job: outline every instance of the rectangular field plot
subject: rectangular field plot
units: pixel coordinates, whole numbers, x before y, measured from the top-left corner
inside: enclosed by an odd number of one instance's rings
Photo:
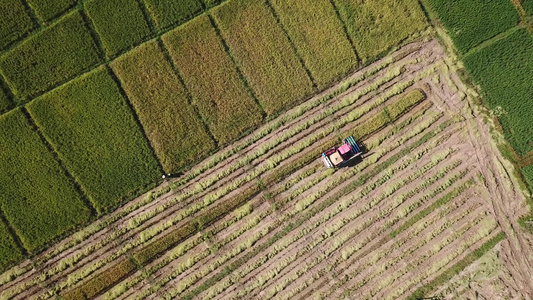
[[[183,0],[179,1],[171,0],[144,0],[146,6],[158,28],[163,29],[173,26],[179,25],[189,20],[202,11],[203,7],[202,6],[201,0]]]
[[[371,1],[353,0],[333,0],[341,17],[346,25],[348,32],[354,43],[360,59],[362,60],[363,64],[367,64],[412,35],[413,34],[422,30],[428,25],[423,12],[417,1],[413,0],[375,0]]]
[[[182,75],[186,86],[192,95],[193,101],[215,137],[222,145],[240,136],[249,129],[258,125],[262,120],[261,109],[254,100],[242,81],[232,60],[226,52],[222,43],[211,24],[208,16],[202,15],[162,37],[176,66]]]
[[[112,63],[112,67],[122,82],[125,90],[135,109],[150,141],[166,173],[173,173],[194,162],[214,149],[214,142],[207,133],[192,106],[188,103],[185,89],[172,69],[156,41],[144,44],[133,51],[119,58]]]
[[[59,16],[68,9],[73,6],[77,4],[78,0],[27,0],[29,5],[33,8],[37,16],[41,21],[45,22]]]
[[[35,26],[35,24],[27,13],[24,6],[20,0],[8,0],[0,2],[0,50],[4,49],[7,46],[29,33]]]
[[[0,139],[2,143],[0,154],[0,178],[4,184],[0,188],[0,204],[7,219],[13,227],[26,249],[31,252],[39,249],[51,240],[79,224],[87,221],[90,216],[90,210],[83,202],[73,183],[67,177],[59,164],[45,146],[37,133],[33,131],[25,116],[19,108],[0,116]]]
[[[80,14],[76,11],[64,17],[55,24],[32,36],[0,58],[0,69],[11,89],[22,105],[32,97],[47,91],[59,84],[68,80],[85,71],[99,62],[96,46],[86,27]]]
[[[466,67],[476,84],[480,85],[487,106],[494,111],[501,123],[506,138],[521,157],[533,150],[533,128],[531,124],[533,113],[532,97],[533,93],[533,87],[531,79],[533,78],[533,38],[526,29],[520,29],[508,37],[471,54],[463,59]]]
[[[94,25],[94,27],[101,40],[108,57],[112,57],[121,52],[139,43],[151,33],[147,22],[142,12],[138,0],[90,0],[85,4],[85,8]]]
[[[249,0],[245,1],[228,1],[213,9],[213,16],[236,61],[258,98],[266,112],[272,114],[288,107],[292,107],[296,103],[312,93],[312,84],[306,72],[293,50],[287,37],[277,23],[275,18],[264,2],[257,0]]]
[[[497,201],[515,201],[520,192],[498,167],[493,155],[500,155],[482,136],[489,133],[481,117],[473,117],[461,92],[465,87],[458,82],[443,48],[435,40],[407,45],[391,55],[355,73],[331,88],[273,119],[260,128],[192,168],[177,179],[130,203],[77,234],[84,239],[66,239],[48,255],[37,257],[51,277],[42,278],[30,271],[20,274],[0,296],[22,298],[56,295],[73,300],[84,294],[105,299],[378,299],[405,299],[433,280],[454,271],[453,266],[492,244],[502,231],[493,211],[500,209]],[[326,170],[321,161],[321,152],[341,143],[340,139],[351,134],[366,147],[365,155],[347,168]],[[62,269],[62,261],[77,262]]]
[[[272,0],[271,2],[282,23],[287,29],[288,33],[302,57],[306,65],[309,69],[319,88],[322,89],[332,82],[339,79],[357,67],[357,57],[344,31],[342,23],[338,18],[334,8],[329,0]]]
[[[79,182],[98,212],[103,212],[129,198],[161,176],[158,165],[131,112],[114,81],[105,68],[100,68],[70,82],[63,86],[32,101],[27,108],[38,126],[65,163],[67,168]]]
[[[518,13],[511,1],[460,0],[456,1],[438,0],[430,0],[430,3],[437,13],[441,21],[446,28],[456,47],[461,53],[465,53],[472,48],[484,41],[517,25],[519,21]]]

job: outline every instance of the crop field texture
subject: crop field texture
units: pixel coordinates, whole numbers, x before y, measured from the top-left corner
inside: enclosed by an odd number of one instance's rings
[[[200,113],[214,136],[222,145],[240,136],[249,129],[257,127],[262,121],[261,109],[245,86],[231,58],[225,50],[223,44],[212,25],[208,16],[202,15],[162,37],[165,44],[188,89],[192,95],[192,103],[197,106]]]
[[[55,90],[40,97],[27,106],[29,113],[68,169],[78,181],[98,212],[104,212],[117,206],[121,200],[152,183],[161,175],[157,162],[141,132],[116,84],[106,68],[102,67],[94,71],[84,75]]]
[[[8,96],[1,86],[0,87],[0,113],[2,113],[6,111],[10,108],[11,108],[12,104],[8,97]]]
[[[13,227],[27,251],[32,252],[39,249],[52,239],[78,224],[83,223],[89,219],[90,212],[83,202],[79,194],[54,157],[49,151],[36,132],[32,128],[21,109],[17,109],[0,116],[0,138],[2,142],[0,156],[0,179],[3,183],[0,189],[0,204],[5,217]],[[3,260],[10,256],[5,253],[1,253]],[[4,243],[0,248],[5,249],[8,247]],[[5,236],[1,241],[6,242]]]
[[[337,18],[335,8],[329,0],[271,0],[272,5],[280,19],[282,24],[287,28],[288,33],[302,57],[305,64],[310,71],[317,84],[319,89],[323,89],[331,83],[341,78],[357,67],[357,57],[351,44],[344,31],[342,22]]]
[[[147,8],[159,29],[164,29],[174,25],[179,25],[191,19],[203,10],[201,0],[184,0],[180,1],[170,0],[144,0]]]
[[[57,17],[71,7],[77,4],[78,1],[74,0],[26,0],[30,6],[35,12],[37,16],[42,22],[46,22],[56,17]]]
[[[430,0],[431,4],[438,14],[441,21],[446,28],[456,47],[461,53],[465,53],[472,48],[484,41],[517,25],[519,20],[518,13],[511,1],[460,0],[456,1],[438,0]]]
[[[222,4],[212,10],[213,18],[237,63],[242,70],[249,83],[267,114],[274,114],[285,108],[292,107],[296,103],[311,95],[314,90],[312,83],[302,64],[298,58],[287,37],[277,22],[270,8],[262,0],[246,0],[242,1],[230,1]]]
[[[529,15],[529,16],[533,16],[533,0],[523,0],[521,4],[522,6],[526,11]]]
[[[481,86],[484,100],[488,106],[498,118],[503,128],[503,132],[506,138],[521,157],[533,150],[533,128],[531,124],[531,116],[533,116],[533,107],[532,103],[533,87],[531,80],[533,76],[533,38],[525,28],[516,31],[509,36],[471,54],[463,60],[475,83]]]
[[[27,13],[21,0],[9,0],[0,2],[0,50],[4,49],[7,46],[29,33],[35,26],[35,25],[30,17]]]
[[[214,149],[214,142],[208,134],[193,107],[188,102],[187,93],[165,56],[158,42],[154,41],[143,45],[114,61],[111,66],[123,84],[124,88],[136,111],[142,125],[166,173],[174,173],[197,160]]]
[[[426,19],[419,6],[418,1],[412,0],[375,0],[371,1],[357,0],[333,0],[343,21],[346,25],[348,33],[354,43],[360,59],[365,65],[379,57],[403,40],[420,31],[428,26]]]
[[[445,57],[443,48],[435,41],[413,43],[352,75],[333,87],[273,119],[249,135],[190,169],[182,177],[130,202],[30,260],[24,262],[0,275],[0,297],[16,299],[50,299],[58,295],[65,299],[95,298],[100,299],[215,299],[254,298],[298,299],[317,298],[396,299],[432,292],[423,289],[447,277],[473,258],[477,258],[505,238],[502,248],[513,247],[513,255],[504,255],[505,260],[518,266],[511,269],[517,279],[527,275],[529,258],[515,232],[514,217],[523,213],[524,206],[513,205],[511,199],[524,199],[513,180],[503,171],[495,148],[488,143],[488,127],[469,108],[453,63]],[[369,149],[363,159],[353,167],[336,170],[324,168],[319,157],[323,150],[338,144],[345,135],[352,135]]]
[[[0,58],[0,71],[6,80],[6,82],[21,104],[25,103],[31,98],[49,90],[57,85],[73,78],[97,64],[100,60],[97,53],[97,48],[84,23],[80,13],[76,11],[61,18],[57,23],[30,37]]]
[[[90,0],[85,5],[86,10],[94,25],[94,27],[99,36],[108,57],[112,57],[121,52],[139,43],[146,37],[151,34],[147,21],[142,12],[138,1],[134,0]]]

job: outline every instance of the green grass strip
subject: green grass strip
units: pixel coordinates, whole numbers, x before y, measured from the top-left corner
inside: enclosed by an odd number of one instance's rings
[[[466,257],[451,267],[443,273],[428,284],[417,289],[412,295],[407,298],[407,300],[415,300],[424,299],[426,295],[449,280],[454,276],[460,273],[464,269],[482,256],[487,252],[493,248],[496,244],[505,238],[505,234],[501,231],[500,233],[484,244],[482,246],[466,256]]]
[[[475,180],[471,178],[466,182],[462,185],[444,196],[435,202],[430,206],[419,213],[402,225],[397,229],[390,232],[390,237],[393,238],[400,233],[404,231],[417,222],[422,219],[436,209],[445,204],[462,193],[463,192],[470,187],[475,184]]]

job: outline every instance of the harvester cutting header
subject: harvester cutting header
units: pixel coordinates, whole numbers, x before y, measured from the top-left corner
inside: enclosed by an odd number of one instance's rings
[[[360,147],[352,136],[349,136],[343,140],[344,144],[341,146],[332,148],[321,154],[324,165],[328,168],[339,168],[345,166],[348,162],[362,154],[362,151]]]

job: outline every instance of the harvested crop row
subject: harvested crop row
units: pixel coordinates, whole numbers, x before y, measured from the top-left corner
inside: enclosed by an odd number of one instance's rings
[[[342,240],[337,240],[336,237],[334,242],[323,244],[330,249],[326,249],[318,250],[317,246],[320,246],[320,243],[326,239],[333,239],[338,230],[346,226],[346,227],[342,234],[346,235],[346,230],[350,231],[358,227],[350,223],[352,219],[350,216],[350,210],[347,209],[342,211],[339,215],[329,219],[327,223],[321,225],[319,230],[312,237],[311,235],[305,240],[313,242],[307,246],[302,245],[304,244],[295,245],[299,251],[295,257],[304,257],[308,263],[302,264],[303,263],[298,261],[303,259],[301,258],[286,267],[290,269],[296,266],[299,268],[305,264],[305,268],[311,268],[316,263],[320,263],[323,258],[330,256],[331,251],[335,251],[342,244]],[[272,291],[268,292],[268,287],[273,284],[269,284],[262,287],[269,296],[273,296]],[[319,257],[314,258],[315,254],[302,256],[308,251],[312,249]],[[362,220],[367,220],[367,223],[372,223],[372,217],[367,216],[365,217],[361,217]],[[281,273],[279,269],[274,273],[285,277],[283,270]],[[287,254],[279,253],[280,257],[286,257],[287,257]],[[282,280],[282,277],[275,280],[281,280],[286,283],[292,281]],[[326,246],[330,244],[334,244],[334,247]],[[301,270],[295,269],[300,274]],[[285,251],[291,251],[288,247]],[[275,290],[279,289],[278,284]],[[402,180],[405,184],[407,180]],[[381,211],[381,209],[376,209],[376,211]],[[341,198],[340,201],[347,198]],[[358,203],[358,205],[363,205],[362,203]],[[301,254],[300,251],[306,251]],[[360,198],[360,196],[356,196],[356,198]],[[365,197],[369,197],[369,195],[365,195]],[[283,260],[285,263],[285,258]],[[254,294],[249,295],[253,296]]]
[[[390,59],[386,59],[381,62],[377,64],[377,67],[374,66],[370,68],[366,68],[360,71],[357,76],[365,76],[363,77],[364,78],[369,75],[366,74],[372,74],[378,71],[389,64],[390,64]],[[346,82],[341,85],[341,92],[346,89],[351,87],[354,84],[356,84],[360,82],[362,77],[352,77]],[[412,53],[412,51],[416,51],[420,49],[420,45],[415,43],[414,47],[406,47],[406,49],[402,51],[399,52],[404,54],[399,54],[398,57],[402,58],[406,58],[406,54]],[[324,99],[329,99],[332,97],[331,96],[325,96],[321,96],[314,100],[313,104],[309,105],[304,105],[302,106],[312,108],[319,104],[323,101],[324,97],[327,97]],[[60,266],[63,264],[58,265],[59,269],[55,269],[60,271],[70,266],[78,260],[77,255],[76,255],[72,261],[71,263],[67,263],[67,265]],[[295,118],[302,115],[303,111],[300,109],[293,109],[294,112],[288,120],[291,120],[291,118]],[[279,126],[285,124],[283,123],[287,121],[287,117],[283,116],[278,119],[285,120],[281,122],[277,121],[273,124],[277,124],[274,126]],[[259,133],[259,139],[262,135],[263,136],[269,132],[269,131],[264,132],[266,131],[260,129],[258,135]],[[185,183],[189,181],[191,177],[186,176],[186,179]],[[333,92],[338,95],[338,88],[336,91],[334,88]],[[201,174],[196,171],[193,170],[193,174]],[[208,161],[208,165],[212,165],[211,161]],[[138,206],[129,206],[133,209]],[[13,291],[9,293],[12,293],[17,290],[11,290]],[[147,200],[154,199],[152,198],[148,198]],[[16,272],[20,272],[21,271],[13,270]],[[24,289],[26,288],[21,289],[17,289],[20,291]],[[248,142],[244,145],[249,145]],[[110,219],[113,220],[117,220],[115,217],[114,219]],[[22,285],[27,287],[29,285]],[[67,246],[72,244],[66,244]],[[95,247],[91,247],[88,249],[90,249]],[[54,269],[51,269],[51,271],[54,271]],[[233,152],[227,152],[230,153],[235,153]],[[149,200],[148,204],[151,203]],[[103,228],[101,227],[95,227],[98,228]],[[215,161],[215,165],[216,163],[218,161]],[[218,166],[224,166],[222,165],[218,164],[220,165]],[[141,204],[143,203],[145,202],[141,202]],[[76,249],[72,249],[73,251]],[[256,139],[258,138],[253,138]],[[68,249],[70,248],[65,248]]]
[[[263,255],[259,255],[258,257],[263,257]],[[269,255],[265,257],[270,257],[270,255]],[[255,268],[255,267],[256,266],[252,267]]]

